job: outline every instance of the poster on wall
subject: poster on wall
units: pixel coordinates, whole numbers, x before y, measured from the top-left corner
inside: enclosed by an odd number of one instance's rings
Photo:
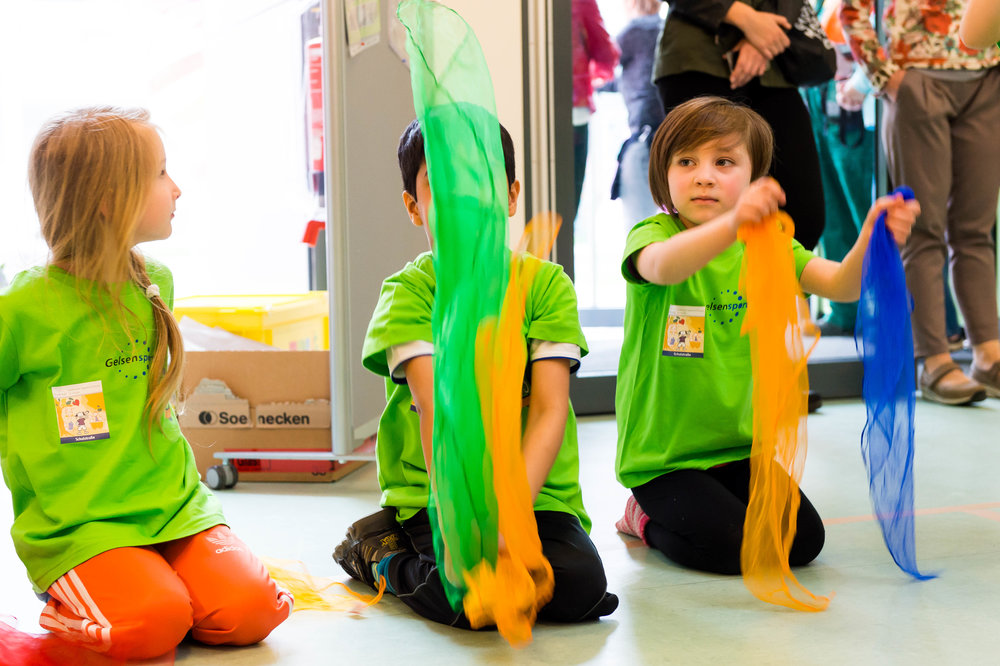
[[[379,42],[381,29],[380,12],[380,0],[347,0],[344,4],[349,54],[352,58],[362,51]]]
[[[402,0],[390,0],[390,12],[388,22],[388,27],[389,45],[393,52],[399,57],[403,64],[408,65],[408,55],[406,49],[406,32],[405,28],[399,20],[397,16],[398,6]]]

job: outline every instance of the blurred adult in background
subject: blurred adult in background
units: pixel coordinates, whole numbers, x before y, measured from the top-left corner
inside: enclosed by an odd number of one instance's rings
[[[626,15],[629,20],[624,29],[617,35],[616,40],[620,53],[621,72],[616,82],[627,109],[630,135],[623,145],[618,157],[619,166],[612,189],[612,199],[619,198],[623,201],[626,231],[638,222],[659,212],[650,193],[648,176],[649,158],[649,146],[653,135],[665,116],[657,88],[652,84],[652,73],[656,46],[663,24],[659,14],[660,0],[623,0]]]
[[[573,209],[575,213],[579,205],[586,168],[589,134],[589,120],[595,109],[593,95],[595,81],[599,84],[612,79],[619,59],[619,51],[605,28],[596,0],[573,0],[571,8],[572,35],[573,91],[572,121],[574,132],[574,176],[575,196]]]
[[[873,199],[875,135],[874,126],[874,99],[870,94],[872,89],[864,73],[854,62],[841,29],[838,14],[841,0],[819,0],[815,8],[826,33],[836,49],[838,66],[835,79],[825,84],[801,90],[811,116],[813,133],[817,146],[824,192],[826,224],[821,239],[824,257],[841,262],[856,240]],[[823,335],[854,335],[857,301],[850,303],[829,302],[829,312],[816,323]]]
[[[1000,334],[998,330],[996,256],[992,232],[995,227],[1000,174],[995,164],[1000,145],[1000,50],[995,46],[977,52],[964,45],[958,36],[959,20],[965,10],[966,0],[928,3],[921,0],[896,0],[885,9],[886,48],[882,48],[871,22],[872,0],[843,0],[839,15],[851,51],[885,104],[882,135],[892,182],[911,186],[923,210],[901,254],[914,304],[912,315],[915,355],[924,359],[919,381],[924,398],[947,404],[965,404],[982,400],[988,395],[1000,398]],[[951,359],[946,334],[942,272],[949,255],[955,291],[973,353],[971,378]]]

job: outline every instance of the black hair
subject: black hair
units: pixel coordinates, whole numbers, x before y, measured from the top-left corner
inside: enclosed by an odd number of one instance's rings
[[[418,119],[414,119],[404,130],[400,137],[397,154],[404,190],[416,199],[416,178],[421,165],[425,163],[424,140]],[[513,141],[508,131],[502,124],[498,123],[499,127],[508,187],[512,186],[516,178],[515,169],[515,158]]]

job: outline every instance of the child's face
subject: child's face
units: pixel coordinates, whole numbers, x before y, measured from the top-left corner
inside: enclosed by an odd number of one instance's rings
[[[667,174],[670,197],[684,224],[689,228],[711,220],[732,209],[743,191],[751,182],[752,166],[746,146],[737,136],[731,136],[672,154]]]
[[[418,171],[416,177],[415,189],[417,195],[415,199],[408,192],[404,191],[403,196],[404,205],[413,224],[424,228],[429,247],[433,250],[433,237],[430,225],[430,214],[433,203],[425,161]],[[508,216],[511,217],[516,213],[518,196],[520,191],[520,182],[515,179],[508,189]]]
[[[134,233],[133,244],[155,240],[168,239],[172,231],[171,221],[174,215],[175,203],[181,192],[166,171],[165,152],[161,141],[155,130],[149,129],[153,146],[156,153],[156,171],[153,175],[153,184],[150,189],[146,205]]]

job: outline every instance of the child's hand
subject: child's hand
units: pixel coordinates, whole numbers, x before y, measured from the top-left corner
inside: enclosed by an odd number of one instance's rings
[[[732,228],[735,234],[741,224],[755,224],[775,213],[786,203],[785,194],[777,181],[770,177],[763,177],[751,183],[738,199],[732,211]]]
[[[877,199],[869,211],[864,224],[866,228],[870,231],[878,217],[884,211],[886,215],[886,226],[892,234],[898,246],[904,245],[910,234],[913,225],[920,212],[920,206],[916,199],[904,200],[902,194],[888,195]]]

